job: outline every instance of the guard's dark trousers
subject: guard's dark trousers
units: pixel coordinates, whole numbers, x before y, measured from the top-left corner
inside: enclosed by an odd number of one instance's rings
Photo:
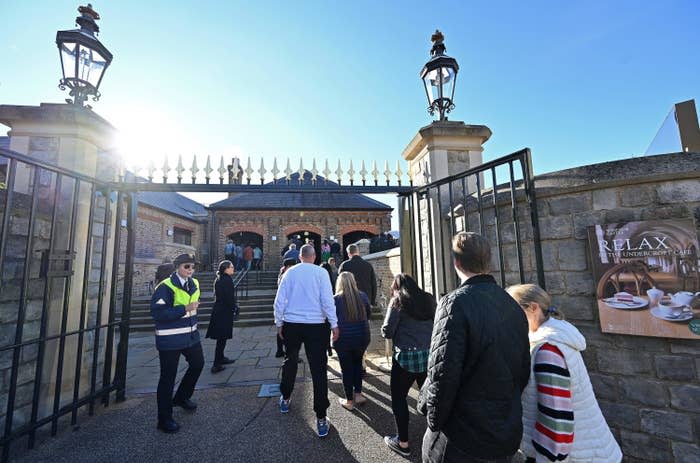
[[[289,323],[285,322],[283,328],[283,340],[286,352],[286,356],[283,365],[280,389],[285,400],[289,399],[294,388],[298,365],[299,351],[303,342],[312,378],[314,402],[313,409],[318,419],[326,417],[326,411],[329,406],[327,376],[326,370],[327,364],[327,347],[330,334],[329,325],[325,323],[315,324]]]
[[[157,392],[158,414],[159,420],[168,419],[172,419],[173,404],[173,400],[178,401],[189,400],[194,391],[198,379],[204,366],[204,358],[201,343],[197,344],[186,349],[176,350],[159,351],[160,365],[160,377]],[[189,365],[181,381],[175,396],[173,398],[173,392],[180,355],[184,356]]]

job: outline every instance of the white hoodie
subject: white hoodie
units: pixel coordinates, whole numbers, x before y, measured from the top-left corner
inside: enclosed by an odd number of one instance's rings
[[[602,414],[595,397],[587,370],[580,352],[586,349],[585,337],[571,324],[562,320],[550,318],[536,331],[529,333],[531,360],[534,366],[535,355],[542,344],[547,343],[557,346],[564,356],[571,378],[571,387],[574,416],[574,442],[566,462],[583,462],[596,463],[601,462],[620,463],[622,454]],[[529,382],[522,395],[523,409],[523,436],[520,447],[527,457],[536,457],[537,462],[546,462],[550,460],[535,451],[532,444],[532,435],[537,417],[537,398],[535,376],[531,369]]]

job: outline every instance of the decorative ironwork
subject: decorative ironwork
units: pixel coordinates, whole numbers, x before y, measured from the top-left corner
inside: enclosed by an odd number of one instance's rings
[[[206,184],[210,184],[211,175],[212,171],[213,173],[213,169],[211,167],[211,158],[208,154],[207,159],[205,169],[204,168]]]
[[[325,167],[323,171],[324,176],[326,183],[328,182],[331,172],[329,168],[329,164],[327,158],[325,161]]]
[[[196,183],[197,175],[199,171],[196,160],[196,154],[193,158],[192,165],[190,170],[191,174],[192,183]]]
[[[183,166],[182,160],[182,156],[180,154],[178,157],[178,163],[176,169],[175,169],[177,173],[177,179],[178,183],[181,183],[182,177],[183,179],[182,175],[185,170]]]
[[[220,184],[224,183],[226,173],[228,172],[225,166],[225,164],[223,156],[221,156],[220,161],[220,165],[218,169],[219,174]]]
[[[291,176],[292,172],[293,172],[291,168],[290,160],[291,159],[287,158],[287,164],[284,172],[286,175],[286,182],[289,184],[291,180]]]
[[[258,171],[258,172],[260,176],[260,183],[264,185],[266,170],[264,166],[264,160],[262,157],[260,160],[260,167]]]
[[[373,177],[375,186],[379,185],[378,184],[379,173],[376,160],[373,161],[373,167],[372,172],[371,172]]]
[[[318,172],[316,165],[316,161],[314,157],[311,173],[312,173],[312,184],[316,185]]]
[[[365,184],[366,186],[366,176],[368,173],[368,172],[365,167],[365,162],[366,161],[362,160],[360,173],[363,187]]]
[[[409,185],[413,182],[412,173],[401,166],[402,161],[397,160],[394,170],[387,159],[380,170],[377,160],[373,160],[369,172],[365,160],[360,160],[359,171],[356,166],[357,160],[351,159],[346,161],[336,160],[335,169],[331,170],[329,158],[323,161],[323,170],[319,169],[317,159],[313,158],[304,163],[304,158],[300,158],[297,170],[292,168],[292,159],[288,157],[284,171],[280,171],[277,158],[273,156],[271,169],[267,170],[263,156],[258,160],[251,156],[245,156],[245,162],[237,157],[232,158],[231,163],[227,166],[224,157],[220,156],[218,169],[212,168],[212,155],[207,155],[204,167],[200,169],[201,156],[193,155],[190,160],[186,155],[179,154],[174,167],[170,166],[174,157],[164,156],[161,162],[151,158],[147,163],[139,165],[136,161],[126,169],[136,177],[119,178],[129,186],[134,180],[141,185],[142,189],[154,191],[158,189],[144,184],[143,174],[148,183],[176,184],[182,186],[193,186],[180,191],[204,191],[207,184],[211,186],[214,172],[218,172],[219,184],[225,186],[239,185],[264,186],[271,182],[276,184],[281,174],[287,185],[297,185],[298,179],[303,183],[318,187],[330,188],[343,187],[365,188],[361,192],[373,192],[372,187],[402,187],[404,172],[409,175]],[[220,191],[234,191],[224,187]],[[258,163],[258,168],[253,168],[253,164]],[[310,169],[306,167],[307,163],[311,165]],[[160,163],[161,167],[155,167]]]
[[[249,156],[247,159],[247,165],[244,171],[246,175],[246,183],[250,185],[251,181],[252,175],[254,171],[251,166],[251,159]]]
[[[273,167],[271,173],[272,171],[273,177],[273,183],[276,183],[277,181],[277,177],[280,172],[277,165],[277,160],[275,156],[273,163]]]
[[[335,173],[337,177],[337,182],[340,186],[342,183],[342,179],[343,171],[342,169],[340,160],[338,160],[337,168],[335,172]]]

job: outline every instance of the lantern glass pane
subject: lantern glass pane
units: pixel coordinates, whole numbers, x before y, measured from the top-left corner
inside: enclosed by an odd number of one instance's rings
[[[65,42],[61,44],[60,50],[62,61],[63,70],[64,78],[75,78],[75,55],[77,43]]]
[[[441,67],[430,71],[424,76],[424,83],[429,99],[429,103],[431,104],[436,100],[445,97],[452,99],[456,74],[453,68],[449,67]]]
[[[443,76],[443,96],[450,99],[452,101],[454,93],[454,89],[456,78],[456,74],[454,69],[450,67],[446,67],[442,69],[441,67]]]
[[[81,46],[79,53],[79,63],[78,70],[80,79],[88,82],[96,88],[106,64],[106,60],[97,52],[85,46]]]

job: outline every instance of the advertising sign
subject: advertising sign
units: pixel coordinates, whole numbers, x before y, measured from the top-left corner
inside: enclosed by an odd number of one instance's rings
[[[602,332],[662,337],[700,339],[700,284],[698,241],[695,224],[692,219],[672,219],[595,225],[588,228],[594,278],[596,282],[596,296]]]

